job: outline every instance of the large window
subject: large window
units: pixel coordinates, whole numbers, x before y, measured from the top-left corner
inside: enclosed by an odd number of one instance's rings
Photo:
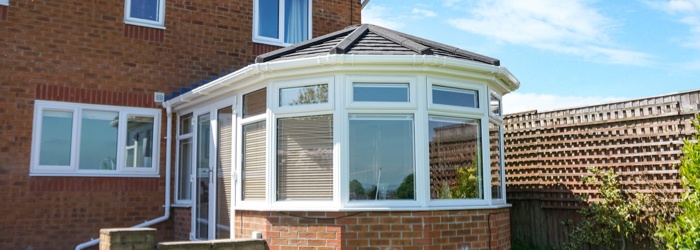
[[[131,24],[151,27],[160,28],[164,28],[164,22],[165,0],[125,0],[125,22]]]
[[[255,0],[254,31],[253,38],[255,42],[259,42],[277,45],[293,44],[301,42],[311,37],[311,0]]]
[[[415,200],[414,136],[413,115],[350,115],[349,128],[349,184],[350,200]]]
[[[157,174],[157,154],[158,148],[157,144],[160,110],[82,104],[58,102],[36,101],[34,119],[35,127],[33,139],[31,173],[37,175],[134,175]]]
[[[333,200],[333,119],[332,115],[320,115],[286,118],[278,119],[277,130],[277,200]]]
[[[243,158],[242,165],[242,200],[257,200],[261,201],[265,199],[266,185],[266,130],[265,121],[261,121],[243,126],[242,151]]]
[[[429,141],[430,183],[430,199],[468,199],[483,198],[483,193],[481,163],[481,142],[479,121],[471,119],[462,119],[443,117],[429,117]]]

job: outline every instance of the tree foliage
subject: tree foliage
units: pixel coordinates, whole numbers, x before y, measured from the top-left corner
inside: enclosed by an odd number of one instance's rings
[[[683,155],[679,172],[681,183],[685,191],[681,196],[678,204],[679,214],[674,219],[667,223],[663,223],[659,228],[657,235],[665,240],[667,249],[700,249],[700,192],[697,191],[700,186],[700,145],[698,142],[700,139],[700,114],[698,114],[693,125],[696,132],[693,136],[693,140],[686,140],[683,149]]]
[[[472,159],[470,166],[456,165],[455,168],[456,172],[455,179],[450,182],[443,182],[438,192],[438,196],[442,199],[454,199],[477,198],[479,197],[479,186],[480,181],[478,171],[478,159],[476,154]]]

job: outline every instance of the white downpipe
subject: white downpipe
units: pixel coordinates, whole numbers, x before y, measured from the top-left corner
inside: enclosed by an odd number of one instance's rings
[[[167,132],[166,137],[166,150],[165,183],[165,204],[163,205],[164,209],[164,215],[160,217],[150,220],[131,227],[134,228],[138,228],[150,226],[164,221],[170,218],[170,210],[171,202],[170,197],[171,193],[170,189],[171,183],[171,174],[170,170],[171,166],[171,146],[172,140],[171,136],[172,128],[172,110],[170,106],[166,108],[167,115],[166,128]],[[100,240],[101,239],[97,238],[83,243],[76,246],[74,250],[80,250],[99,244]]]

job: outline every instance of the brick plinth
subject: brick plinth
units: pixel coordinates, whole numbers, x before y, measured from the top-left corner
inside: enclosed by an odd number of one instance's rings
[[[253,231],[261,232],[270,249],[380,249],[408,249],[467,249],[510,249],[510,207],[500,209],[432,211],[372,212],[265,212],[236,210],[235,233],[237,238],[250,238]]]

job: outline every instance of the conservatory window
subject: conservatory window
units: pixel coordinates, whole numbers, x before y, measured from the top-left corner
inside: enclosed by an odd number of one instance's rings
[[[435,104],[463,107],[474,108],[479,108],[478,99],[478,92],[474,90],[469,90],[443,86],[433,85],[432,90],[432,102]]]
[[[332,115],[313,116],[282,118],[278,119],[277,130],[277,200],[333,200],[333,119]]]
[[[349,116],[349,184],[350,200],[415,200],[415,186],[414,177],[415,171],[413,115],[358,115]]]
[[[243,96],[243,118],[247,118],[253,116],[265,113],[267,108],[267,92],[265,88],[252,92]]]
[[[489,134],[490,156],[491,185],[492,199],[503,199],[503,189],[502,189],[504,182],[503,174],[502,153],[501,149],[502,145],[501,136],[501,126],[495,123],[491,122],[489,124]]]
[[[32,175],[87,175],[96,176],[107,175],[112,176],[142,174],[157,174],[157,156],[158,147],[154,147],[154,142],[157,137],[160,110],[73,103],[38,101],[35,104],[35,123],[39,129],[34,131],[31,170]]]
[[[179,121],[178,148],[178,159],[177,179],[176,186],[177,190],[176,203],[183,201],[189,202],[191,198],[191,181],[190,181],[192,166],[192,122],[192,113],[180,116]]]
[[[265,194],[266,190],[266,130],[265,121],[260,121],[250,124],[244,125],[242,131],[242,190],[242,200],[264,200],[266,196]]]
[[[310,38],[311,34],[311,0],[255,0],[254,31],[253,38],[255,42],[260,42],[275,45],[283,45],[299,43]]]
[[[365,83],[353,83],[353,101],[358,102],[409,102],[409,84],[395,84]]]
[[[495,95],[491,94],[490,97],[490,112],[494,115],[500,116],[502,115],[501,104],[501,100],[496,97]]]
[[[329,100],[328,95],[329,93],[328,84],[320,84],[316,85],[284,88],[279,89],[279,107],[305,105],[313,104],[328,103]]]
[[[429,120],[429,143],[430,181],[430,199],[482,199],[483,195],[480,147],[481,143],[479,120],[431,116]]]

